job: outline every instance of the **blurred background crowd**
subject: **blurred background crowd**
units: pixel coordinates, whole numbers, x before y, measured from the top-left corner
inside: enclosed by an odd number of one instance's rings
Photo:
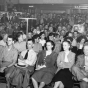
[[[41,56],[42,57],[40,54],[43,50],[48,51],[45,47],[46,47],[47,41],[53,46],[52,41],[55,45],[55,47],[53,51],[57,54],[59,59],[59,54],[64,51],[65,53],[65,49],[64,42],[67,43],[67,51],[69,51],[69,45],[70,47],[70,51],[72,52],[71,54],[76,56],[75,61],[79,60],[78,59],[77,57],[80,55],[81,55],[85,54],[84,49],[86,43],[88,47],[88,6],[87,4],[83,5],[75,4],[67,5],[69,4],[59,4],[57,5],[51,4],[43,5],[45,4],[38,5],[40,4],[35,5],[29,4],[26,5],[18,4],[17,5],[12,3],[11,0],[7,1],[4,2],[4,8],[2,4],[0,7],[1,7],[0,16],[0,46],[1,52],[0,50],[0,55],[2,55],[3,47],[9,46],[8,43],[8,38],[12,38],[14,42],[12,44],[17,51],[19,57],[23,51],[27,50],[27,46],[28,42],[33,40],[33,47],[31,44],[31,46],[36,54]],[[69,79],[69,75],[68,74],[70,74],[68,70],[67,69],[71,67],[69,67],[65,68],[65,65],[64,67],[64,71],[61,70],[63,74],[64,73],[67,72],[68,77]],[[28,26],[26,20],[20,18],[37,18],[28,20]],[[43,88],[47,83],[45,83],[45,84],[39,87],[39,88]],[[35,85],[36,84],[34,80],[32,78],[32,82],[35,83],[34,86],[36,88]],[[85,78],[84,81],[88,83],[88,77],[85,81]],[[73,64],[77,63],[75,62],[73,62],[71,68],[72,68]],[[44,6],[47,9],[45,10],[44,11]],[[36,79],[35,75],[32,76]],[[47,54],[46,56],[43,58],[47,58]],[[47,77],[45,73],[43,73],[46,77]],[[54,88],[58,88],[59,87],[55,87],[56,85],[54,87]],[[57,61],[57,66],[58,64],[58,59]],[[67,8],[67,7],[71,7],[72,8]],[[27,29],[27,25],[28,27],[28,32]],[[52,80],[52,77],[49,79]],[[59,88],[64,88],[65,87],[61,87]],[[59,10],[56,8],[60,8]],[[47,45],[48,49],[50,49],[49,48]],[[57,75],[55,76],[58,76],[59,79],[59,76]],[[52,11],[50,9],[51,7]],[[6,51],[9,52],[9,51],[10,50]],[[51,54],[50,54],[51,56],[53,55]],[[71,59],[73,58],[71,57],[70,57]],[[46,66],[45,66],[46,68],[48,67]],[[53,47],[49,47],[51,48]],[[68,63],[67,61],[66,63]],[[60,73],[56,73],[58,74]],[[21,88],[20,86],[19,88]],[[82,86],[81,88],[83,88]],[[86,86],[85,88],[87,88]],[[63,10],[64,9],[66,10]],[[13,65],[14,67],[14,64]],[[88,72],[88,69],[87,70]],[[49,75],[50,77],[50,74]],[[66,75],[65,76],[66,78]],[[88,84],[87,85],[88,87]]]

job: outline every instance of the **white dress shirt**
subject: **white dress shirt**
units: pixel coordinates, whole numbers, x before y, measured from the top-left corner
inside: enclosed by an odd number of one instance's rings
[[[69,62],[68,57],[67,57],[69,53],[70,52],[65,52],[65,57],[64,62]]]
[[[36,52],[32,49],[30,50],[29,50],[27,59],[25,60],[24,61],[26,65],[34,66],[36,62],[37,58],[37,56]],[[22,51],[21,55],[24,59],[26,52],[27,54],[27,50],[23,51]],[[21,60],[20,59],[20,61],[21,61]]]
[[[88,57],[85,56],[85,71],[87,71],[88,73]]]
[[[42,45],[43,47],[46,42],[46,40],[42,40],[40,39],[39,43],[43,44]]]

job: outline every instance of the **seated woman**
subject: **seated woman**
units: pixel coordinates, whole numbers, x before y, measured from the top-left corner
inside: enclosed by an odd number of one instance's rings
[[[83,54],[84,52],[83,51],[83,47],[87,39],[86,40],[86,36],[82,35],[78,37],[77,40],[77,53],[76,54],[77,56]]]
[[[63,50],[65,51],[60,52],[57,59],[57,64],[58,68],[54,77],[52,81],[55,82],[54,87],[55,88],[59,88],[57,87],[61,88],[65,88],[64,87],[68,88],[72,88],[73,84],[72,78],[71,67],[73,66],[75,59],[75,54],[74,53],[70,51],[71,45],[69,41],[63,41]]]
[[[38,54],[41,50],[42,52],[42,45],[43,44],[39,43],[39,35],[37,34],[33,36],[33,39],[34,43],[33,50]]]
[[[40,52],[38,55],[37,59],[38,59],[35,73],[33,74],[32,79],[33,84],[34,88],[43,88],[45,85],[50,83],[51,82],[56,70],[55,64],[57,57],[57,53],[56,53],[53,51],[55,46],[54,42],[50,40],[46,41],[46,45],[45,43],[46,47],[46,50]],[[39,81],[40,85],[38,87],[38,83]]]
[[[26,41],[23,40],[23,33],[21,32],[19,32],[16,34],[17,42],[14,43],[14,46],[18,51],[20,53],[25,50],[26,50]]]

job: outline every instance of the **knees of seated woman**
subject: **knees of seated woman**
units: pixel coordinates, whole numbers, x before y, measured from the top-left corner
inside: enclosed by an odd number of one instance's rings
[[[32,79],[31,77],[34,88],[38,88],[38,84],[36,80],[32,77]]]
[[[7,82],[10,78],[10,75],[12,74],[8,73],[5,75]]]
[[[45,85],[44,81],[43,83],[42,81],[39,86],[39,88],[43,88]]]
[[[83,81],[81,82],[80,83],[80,88],[88,88],[88,83]]]
[[[64,88],[64,86],[62,82],[60,81],[56,82],[55,81],[54,88]]]
[[[38,87],[38,82],[33,78],[32,77],[32,81],[34,88],[42,88],[46,85],[45,84],[44,82],[40,82],[40,85]]]
[[[9,73],[8,73],[4,76],[7,78],[9,78],[11,74]]]

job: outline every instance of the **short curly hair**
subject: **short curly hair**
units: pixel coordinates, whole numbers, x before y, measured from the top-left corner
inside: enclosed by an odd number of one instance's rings
[[[82,39],[86,39],[84,40],[87,41],[87,39],[85,35],[82,35],[77,38],[77,42],[80,43]]]

